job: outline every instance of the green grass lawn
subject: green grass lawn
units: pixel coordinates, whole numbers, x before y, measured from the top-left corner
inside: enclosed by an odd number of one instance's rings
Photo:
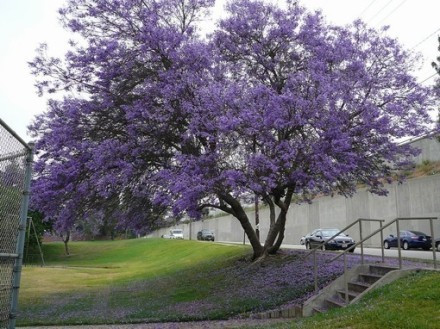
[[[167,309],[176,303],[198,301],[219,287],[215,286],[222,278],[221,274],[216,276],[215,271],[240,258],[249,253],[249,248],[241,246],[229,246],[191,241],[154,239],[138,239],[134,240],[83,242],[70,243],[71,256],[65,256],[62,242],[45,244],[44,251],[47,267],[24,267],[20,296],[20,304],[21,314],[18,321],[19,325],[42,324],[135,322],[144,319],[156,320],[177,319],[181,316],[178,311],[172,313]],[[210,316],[217,316],[211,312]]]
[[[342,309],[336,309],[324,314],[320,314],[306,319],[268,327],[262,326],[256,327],[261,329],[266,328],[318,329],[326,328],[359,329],[440,329],[440,272],[422,271],[394,282],[368,294],[358,303]]]
[[[85,242],[70,243],[71,256],[65,257],[62,243],[45,244],[44,250],[47,267],[24,267],[20,301],[19,325],[98,324],[197,320],[216,319],[226,319],[237,314],[259,312],[277,307],[286,303],[302,303],[313,290],[313,279],[310,275],[314,264],[310,258],[305,262],[300,252],[288,251],[269,257],[263,262],[250,263],[251,250],[249,246],[235,245],[225,245],[206,242],[162,239],[134,239],[132,240]],[[342,273],[343,266],[340,264],[323,273],[319,284],[324,285]]]

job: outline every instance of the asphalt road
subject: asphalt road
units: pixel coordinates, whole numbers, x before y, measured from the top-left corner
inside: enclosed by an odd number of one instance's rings
[[[426,260],[433,260],[433,254],[432,250],[428,251],[420,250],[402,250],[402,257],[407,258],[419,259]],[[380,248],[364,248],[364,254],[367,255],[378,256],[382,256]],[[385,249],[385,257],[393,257],[398,258],[398,252],[397,248]],[[305,245],[299,245],[283,244],[280,248],[293,249],[301,249],[305,250]],[[241,244],[243,243],[236,242],[218,241],[226,244]],[[436,252],[437,264],[440,264],[440,252]],[[357,247],[354,252],[355,253],[360,254],[361,250],[360,247]]]

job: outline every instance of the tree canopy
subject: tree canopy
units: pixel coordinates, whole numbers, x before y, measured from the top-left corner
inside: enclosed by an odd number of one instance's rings
[[[344,27],[329,25],[319,12],[310,12],[296,2],[291,2],[284,8],[258,0],[231,1],[226,8],[227,14],[211,35],[205,36],[199,28],[200,19],[206,18],[214,0],[70,0],[60,12],[64,26],[80,37],[62,59],[48,57],[44,45],[30,65],[37,78],[37,87],[40,93],[64,94],[63,100],[50,100],[47,112],[37,117],[30,129],[36,138],[39,155],[33,201],[47,216],[55,218],[58,228],[68,228],[78,219],[91,214],[114,217],[122,225],[146,230],[167,208],[198,218],[205,207],[218,208],[237,217],[248,236],[257,257],[276,251],[283,240],[286,215],[291,203],[310,200],[314,195],[340,193],[350,197],[359,182],[367,185],[372,193],[385,194],[384,183],[395,169],[403,166],[416,151],[396,143],[401,138],[426,133],[431,122],[429,112],[435,104],[430,89],[418,84],[414,75],[416,57],[383,31],[373,30],[360,20]],[[271,229],[264,244],[260,242],[242,204],[256,196],[270,206]]]

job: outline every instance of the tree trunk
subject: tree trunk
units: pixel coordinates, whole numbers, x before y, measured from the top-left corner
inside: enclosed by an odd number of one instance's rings
[[[250,222],[248,217],[246,213],[242,207],[239,201],[237,200],[229,194],[222,194],[222,198],[225,202],[231,206],[231,210],[230,213],[240,221],[241,225],[245,232],[248,238],[253,249],[253,259],[256,259],[264,255],[265,251],[259,240],[255,231]]]
[[[287,214],[291,201],[293,193],[293,188],[289,188],[283,201],[279,199],[275,199],[275,204],[280,208],[280,212],[277,219],[270,229],[264,245],[264,249],[266,253],[274,254],[278,251],[281,245],[284,238],[285,226],[286,222]],[[274,213],[274,207],[271,207],[271,218]]]
[[[264,198],[264,199],[268,205],[270,210],[270,229],[274,226],[276,217],[275,207],[274,203],[270,197],[268,196]]]
[[[283,215],[284,219],[282,221],[280,229],[278,233],[277,239],[274,245],[270,247],[269,246],[268,253],[271,254],[276,254],[280,248],[281,245],[285,236],[284,237],[285,230],[285,226],[287,214],[285,214]]]
[[[263,257],[270,253],[273,254],[278,251],[283,241],[287,214],[291,201],[293,193],[293,188],[288,188],[286,195],[283,201],[279,198],[274,201],[269,197],[265,197],[265,201],[269,204],[270,210],[270,229],[267,237],[264,246],[261,245],[259,237],[257,233],[254,229],[246,213],[238,200],[228,193],[224,193],[218,194],[221,205],[216,207],[234,216],[239,220],[244,231],[248,238],[253,250],[253,260]],[[276,220],[275,205],[279,207],[281,211]]]
[[[282,230],[284,230],[285,223],[286,217],[286,213],[283,211],[281,211],[275,223],[271,229],[269,230],[264,246],[265,249],[268,250],[273,246],[277,237],[281,231]]]
[[[68,241],[64,241],[65,251],[66,255],[69,256],[70,255],[68,245]]]
[[[253,259],[256,259],[262,256],[265,252],[265,251],[258,238],[257,235],[245,213],[243,217],[238,218],[248,238],[253,249]]]
[[[67,231],[64,237],[62,233],[61,236],[62,239],[64,244],[65,250],[66,255],[69,256],[70,254],[69,252],[68,243],[70,239],[70,231]]]

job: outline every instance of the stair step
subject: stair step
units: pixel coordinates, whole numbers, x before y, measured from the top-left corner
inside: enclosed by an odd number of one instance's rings
[[[362,282],[356,281],[354,282],[348,282],[348,286],[349,290],[354,291],[360,293],[361,293],[371,286],[371,285],[365,282]]]
[[[371,273],[359,273],[359,277],[361,282],[363,282],[371,284],[375,283],[376,281],[380,279],[383,275],[379,274]]]
[[[370,265],[369,268],[369,272],[373,274],[377,274],[382,275],[382,276],[391,271],[399,269],[398,267],[394,267],[386,265],[376,264],[378,265]]]
[[[351,291],[353,290],[348,290],[348,294],[349,298],[350,301],[357,297],[360,293],[361,292]],[[345,292],[346,294],[345,290],[337,290],[337,293],[341,295],[342,299],[346,300],[345,299]]]
[[[342,299],[335,297],[331,298],[329,298],[325,299],[325,301],[330,308],[339,307],[343,307],[347,305],[345,303]]]
[[[329,309],[322,307],[313,307],[313,311],[316,313],[324,313]]]
[[[359,273],[359,275],[363,275],[379,278],[380,278],[384,275],[373,273]]]

